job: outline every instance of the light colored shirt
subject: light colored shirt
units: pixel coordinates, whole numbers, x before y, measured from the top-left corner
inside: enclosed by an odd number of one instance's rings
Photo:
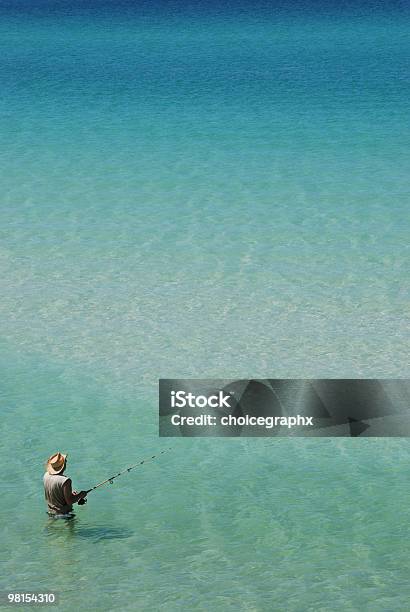
[[[45,497],[48,508],[48,512],[52,514],[66,514],[72,511],[72,505],[68,505],[66,502],[63,489],[64,484],[69,480],[69,477],[60,474],[58,475],[52,475],[46,472],[43,477]]]

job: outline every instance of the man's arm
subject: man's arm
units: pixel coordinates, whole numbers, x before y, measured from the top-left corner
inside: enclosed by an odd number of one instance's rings
[[[86,497],[87,493],[86,491],[81,491],[78,493],[74,493],[72,490],[72,483],[70,478],[63,484],[63,489],[64,495],[67,505],[71,505]]]

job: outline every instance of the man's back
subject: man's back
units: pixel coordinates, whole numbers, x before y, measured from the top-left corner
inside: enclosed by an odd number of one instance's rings
[[[72,505],[68,505],[65,498],[63,487],[66,482],[70,479],[66,476],[59,474],[50,474],[46,472],[43,477],[45,497],[47,504],[49,513],[54,514],[66,514],[72,511]]]

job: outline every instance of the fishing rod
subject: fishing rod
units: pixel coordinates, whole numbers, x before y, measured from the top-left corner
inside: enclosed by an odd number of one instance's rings
[[[87,494],[104,485],[108,483],[111,484],[113,483],[113,480],[124,474],[129,472],[134,469],[148,462],[149,462],[163,454],[171,450],[171,448],[168,448],[150,457],[146,458],[131,466],[123,470],[109,478],[97,484],[85,492],[88,493]],[[84,505],[87,501],[86,497],[78,501],[78,505]]]

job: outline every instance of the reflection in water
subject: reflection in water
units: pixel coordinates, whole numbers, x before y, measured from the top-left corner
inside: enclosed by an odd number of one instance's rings
[[[77,537],[95,539],[96,541],[100,540],[121,539],[126,539],[132,536],[133,534],[132,530],[125,528],[118,527],[100,526],[94,527],[80,527],[74,531]]]
[[[120,539],[127,539],[133,535],[133,531],[127,528],[121,527],[101,525],[93,526],[83,526],[74,518],[70,520],[58,519],[49,518],[45,527],[45,532],[47,536],[57,540],[70,538],[76,538],[87,539],[96,541]]]

